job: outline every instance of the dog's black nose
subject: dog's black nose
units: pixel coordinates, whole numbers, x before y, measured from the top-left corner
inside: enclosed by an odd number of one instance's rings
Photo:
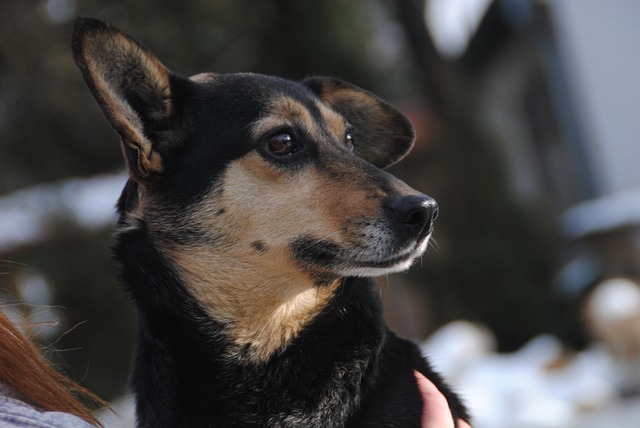
[[[432,228],[433,221],[438,217],[438,204],[434,199],[425,195],[412,195],[400,197],[394,200],[390,207],[399,222],[406,226],[409,232],[414,233],[430,233]]]

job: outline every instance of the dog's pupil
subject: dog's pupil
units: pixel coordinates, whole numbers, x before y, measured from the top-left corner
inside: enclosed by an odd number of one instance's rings
[[[282,133],[270,138],[268,142],[268,148],[271,153],[278,155],[286,155],[291,153],[295,151],[297,147],[291,135],[286,133]]]

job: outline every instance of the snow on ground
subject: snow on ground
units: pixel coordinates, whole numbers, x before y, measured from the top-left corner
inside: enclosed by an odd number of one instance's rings
[[[121,172],[87,178],[66,179],[57,183],[41,185],[19,190],[0,198],[0,251],[45,239],[49,233],[52,219],[61,219],[74,222],[86,229],[94,229],[112,224],[115,220],[115,204],[126,181],[126,174]]]
[[[618,394],[617,375],[618,367],[606,349],[597,344],[575,355],[568,354],[556,337],[545,335],[536,337],[516,352],[509,354],[499,354],[493,351],[495,340],[487,329],[465,321],[457,321],[443,327],[432,335],[423,345],[424,352],[466,400],[475,419],[474,428],[607,428],[640,427],[640,398],[623,400]]]

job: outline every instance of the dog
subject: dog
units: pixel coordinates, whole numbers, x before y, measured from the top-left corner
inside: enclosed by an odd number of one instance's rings
[[[447,398],[454,420],[469,418],[461,400],[429,366],[418,347],[390,332],[384,322],[379,299],[370,277],[406,270],[426,249],[437,213],[437,203],[383,170],[403,157],[413,145],[414,131],[409,120],[392,106],[367,91],[335,78],[313,77],[298,82],[257,74],[199,74],[188,78],[168,70],[150,51],[111,25],[92,18],[80,18],[75,22],[72,40],[73,55],[92,94],[120,138],[129,177],[116,207],[119,215],[112,248],[121,272],[121,279],[137,308],[137,350],[130,382],[136,399],[137,422],[140,427],[419,427],[423,402],[414,377],[414,369],[428,377]]]

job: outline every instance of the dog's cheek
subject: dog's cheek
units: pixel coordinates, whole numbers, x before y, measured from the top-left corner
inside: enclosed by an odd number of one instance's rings
[[[301,236],[309,235],[318,236],[331,236],[336,234],[336,230],[322,213],[320,201],[324,198],[313,175],[306,169],[299,171],[282,171],[267,162],[257,153],[251,153],[229,165],[222,182],[222,191],[217,203],[225,209],[224,218],[234,232],[233,239],[263,254],[265,249],[288,248],[289,243]]]

